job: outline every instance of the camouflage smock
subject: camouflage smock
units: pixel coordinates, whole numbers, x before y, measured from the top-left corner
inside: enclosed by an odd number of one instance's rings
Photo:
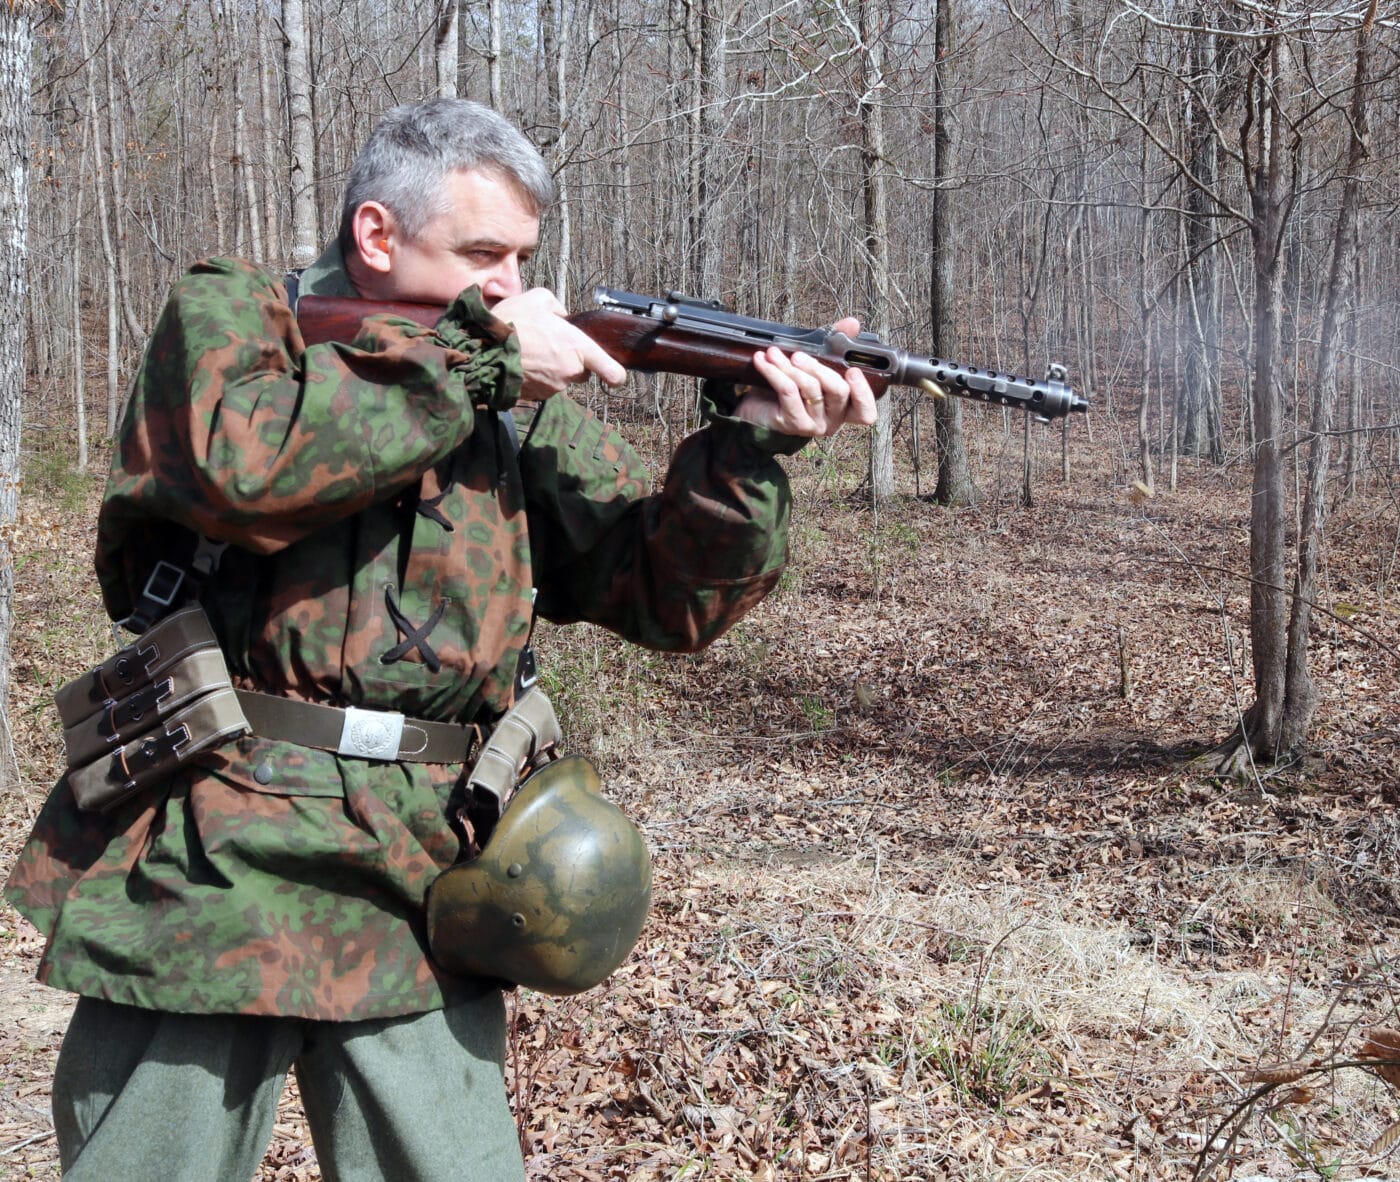
[[[136,380],[101,512],[96,564],[108,612],[124,618],[157,557],[185,561],[196,534],[231,543],[203,597],[238,686],[338,706],[389,709],[427,720],[469,722],[505,709],[530,620],[532,585],[546,619],[594,621],[653,649],[689,650],[710,642],[774,586],[785,559],[788,488],[774,456],[801,443],[714,412],[708,426],[681,443],[661,491],[648,497],[637,455],[597,418],[564,395],[549,399],[528,424],[518,458],[498,412],[514,404],[521,382],[516,340],[470,288],[433,331],[387,316],[369,317],[353,343],[304,346],[280,281],[249,263],[218,258],[197,264],[174,288]],[[427,885],[462,852],[446,812],[461,766],[370,762],[252,736],[197,758],[176,777],[103,815],[77,812],[65,780],[51,794],[5,888],[8,898],[49,937],[39,977],[57,988],[151,1009],[349,1020],[436,1009],[480,984],[450,979],[428,959],[422,912]],[[303,277],[302,291],[353,295],[335,247]]]

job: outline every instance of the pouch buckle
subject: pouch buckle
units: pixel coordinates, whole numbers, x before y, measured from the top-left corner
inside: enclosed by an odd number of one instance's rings
[[[178,724],[174,728],[150,735],[140,740],[134,751],[119,751],[113,756],[114,764],[120,768],[128,788],[134,787],[138,776],[154,770],[164,763],[178,761],[182,750],[190,741],[190,731],[184,724]]]
[[[174,680],[168,677],[132,693],[120,700],[111,702],[107,709],[102,723],[99,727],[99,733],[109,740],[115,740],[124,726],[141,721],[147,711],[156,709],[174,691]]]

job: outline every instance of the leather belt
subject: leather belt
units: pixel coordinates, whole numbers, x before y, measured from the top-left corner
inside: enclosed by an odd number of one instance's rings
[[[259,737],[327,750],[353,757],[392,762],[403,761],[449,764],[465,762],[478,735],[476,727],[412,719],[393,712],[366,710],[352,707],[343,709],[240,689],[236,694],[252,732]]]

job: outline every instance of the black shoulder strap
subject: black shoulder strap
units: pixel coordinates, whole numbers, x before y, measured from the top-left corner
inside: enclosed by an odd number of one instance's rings
[[[538,678],[538,671],[536,658],[531,638],[527,637],[527,641],[519,656],[515,681],[515,696],[517,700],[529,689],[535,685]],[[503,410],[498,413],[518,464],[522,442],[517,424],[511,410]],[[529,637],[532,637],[535,620],[532,608]]]
[[[512,445],[513,450],[518,458],[522,443],[512,411],[508,410],[498,412]]]
[[[207,579],[217,570],[228,543],[216,542],[204,535],[197,535],[195,548],[187,565],[181,566],[162,559],[157,561],[129,616],[116,624],[136,634],[143,633],[154,624],[187,602],[196,601]]]
[[[287,272],[284,278],[284,284],[286,288],[289,307],[295,316],[298,304],[300,279],[304,269],[297,269]]]

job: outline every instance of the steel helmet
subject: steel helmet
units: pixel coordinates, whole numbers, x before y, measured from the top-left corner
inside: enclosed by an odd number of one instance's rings
[[[603,981],[634,947],[650,905],[651,859],[642,835],[622,811],[602,795],[598,771],[585,757],[570,756],[552,762],[529,776],[512,798],[479,856],[444,872],[431,886],[427,903],[428,940],[433,959],[451,973],[501,979],[545,993],[561,995],[577,994]]]

